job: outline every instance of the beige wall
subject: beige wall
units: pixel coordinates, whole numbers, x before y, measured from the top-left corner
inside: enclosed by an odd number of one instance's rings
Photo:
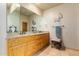
[[[77,7],[76,9],[77,13],[77,41],[78,39],[77,44],[78,48],[79,46],[79,6],[77,4],[76,8]]]
[[[76,4],[63,4],[63,5],[53,8],[45,12],[47,15],[48,16],[50,17],[46,17],[50,19],[50,20],[54,20],[55,17],[55,14],[61,12],[63,14],[62,25],[63,23],[65,27],[63,29],[63,36],[64,42],[66,46],[66,47],[71,48],[78,49],[79,47],[79,46],[76,45],[78,45],[77,42],[78,41],[77,36],[77,26],[76,28],[77,24],[77,12],[79,11],[76,11]],[[51,25],[52,27],[53,21],[50,21],[52,22]],[[53,34],[51,35],[55,35],[54,34],[52,31]],[[53,15],[54,17],[52,17]]]
[[[4,3],[0,3],[0,57],[2,55],[4,55],[2,56],[7,55],[7,45],[6,34],[7,36],[6,31],[6,4]]]
[[[36,15],[32,16],[33,18],[32,19],[36,20],[37,24],[40,24],[36,27],[40,30],[45,31],[49,31],[50,33],[50,37],[52,41],[52,39],[56,39],[56,38],[53,26],[54,22],[54,21],[56,18],[59,12],[61,12],[63,15],[62,23],[65,27],[63,29],[63,39],[66,47],[70,48],[79,49],[79,41],[77,31],[79,34],[79,30],[77,30],[78,28],[78,24],[79,26],[78,22],[79,10],[78,8],[79,4],[61,4],[63,5],[57,6],[57,7],[46,10],[42,16],[38,16]]]

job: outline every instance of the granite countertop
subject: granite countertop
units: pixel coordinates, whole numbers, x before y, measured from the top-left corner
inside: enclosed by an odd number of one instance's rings
[[[35,32],[37,33],[29,32],[24,33],[26,34],[22,34],[14,33],[10,33],[7,35],[7,39],[11,38],[15,38],[25,36],[32,35],[36,35],[41,34],[48,33],[50,32]]]

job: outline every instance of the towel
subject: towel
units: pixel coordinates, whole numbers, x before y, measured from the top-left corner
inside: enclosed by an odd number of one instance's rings
[[[58,39],[62,39],[62,30],[61,26],[56,26],[56,36]]]

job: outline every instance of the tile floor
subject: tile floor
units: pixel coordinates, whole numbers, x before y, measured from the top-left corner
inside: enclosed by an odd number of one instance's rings
[[[64,51],[59,50],[54,48],[51,48],[51,46],[48,46],[48,47],[44,49],[35,55],[36,56],[79,56],[79,51],[77,50],[67,49]]]

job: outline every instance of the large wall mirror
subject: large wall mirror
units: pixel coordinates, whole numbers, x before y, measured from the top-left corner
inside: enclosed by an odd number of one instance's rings
[[[12,33],[18,33],[16,34],[23,33],[31,31],[36,31],[36,26],[35,28],[36,24],[35,21],[37,20],[34,21],[33,17],[34,15],[38,15],[42,14],[40,13],[38,8],[33,4],[27,4],[29,3],[26,4],[22,3],[24,4],[20,3],[22,4],[16,3],[7,3],[7,34],[8,32],[11,36]]]
[[[7,33],[15,33],[13,32],[17,33],[20,32],[20,4],[13,4],[9,3],[8,5],[7,3]]]

